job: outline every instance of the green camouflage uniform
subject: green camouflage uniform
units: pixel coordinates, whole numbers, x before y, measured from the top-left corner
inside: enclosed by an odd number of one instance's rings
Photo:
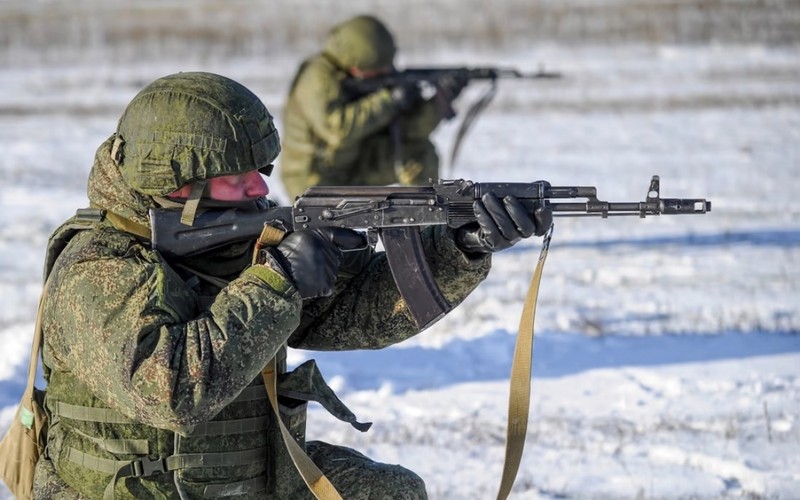
[[[252,243],[236,244],[179,262],[167,262],[145,239],[119,227],[149,227],[147,210],[159,205],[160,196],[192,180],[263,166],[277,155],[276,135],[265,108],[259,116],[257,98],[248,92],[245,101],[206,101],[207,123],[221,124],[220,109],[246,110],[224,116],[242,126],[237,137],[249,134],[251,147],[237,157],[229,155],[233,145],[215,141],[216,132],[186,134],[167,128],[133,142],[122,127],[98,149],[87,190],[92,207],[104,210],[105,217],[84,216],[71,219],[54,233],[48,251],[43,319],[45,376],[48,382],[46,405],[50,420],[46,457],[38,462],[34,488],[35,498],[313,498],[289,459],[259,373],[272,357],[277,355],[282,418],[307,453],[347,499],[388,498],[425,498],[424,483],[416,474],[399,466],[376,463],[356,451],[320,442],[305,443],[305,402],[316,399],[337,416],[356,425],[355,418],[324,383],[312,360],[287,373],[284,347],[324,350],[381,349],[419,333],[398,294],[383,252],[375,253],[339,277],[332,297],[304,301],[280,269],[251,264]],[[490,257],[469,258],[456,247],[447,228],[428,228],[424,233],[425,250],[438,284],[453,305],[461,301],[487,275]],[[147,107],[167,94],[173,123],[182,123],[182,105],[193,102],[223,77],[187,73],[174,76],[184,89],[171,92],[157,86],[172,77],[157,80],[131,101]],[[166,472],[148,475],[149,468],[163,463]],[[197,275],[217,277],[228,284],[213,284]],[[148,175],[173,169],[173,175]],[[145,129],[154,125],[133,121]]]
[[[293,198],[312,185],[382,185],[391,184],[414,185],[438,178],[439,157],[429,136],[443,118],[434,101],[421,103],[414,111],[401,114],[388,88],[358,98],[348,95],[341,86],[352,66],[365,71],[392,67],[395,51],[392,36],[379,21],[367,16],[359,16],[334,28],[328,38],[323,52],[304,61],[292,83],[284,111],[283,151],[280,162],[281,178],[288,194]]]

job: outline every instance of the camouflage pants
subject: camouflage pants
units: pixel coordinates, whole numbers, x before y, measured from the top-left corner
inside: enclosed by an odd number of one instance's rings
[[[379,463],[352,449],[333,445],[318,441],[310,441],[306,446],[308,454],[326,475],[345,500],[423,500],[427,499],[424,481],[413,472],[401,466]],[[313,499],[313,494],[304,487],[296,491],[296,495],[291,495],[292,500]]]

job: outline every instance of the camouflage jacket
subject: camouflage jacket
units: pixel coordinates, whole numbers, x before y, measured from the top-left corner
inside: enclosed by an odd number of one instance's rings
[[[58,255],[47,282],[43,313],[43,357],[48,387],[46,406],[51,418],[47,455],[64,487],[89,497],[177,497],[180,488],[191,497],[236,495],[240,498],[263,498],[265,489],[282,498],[281,488],[297,488],[298,478],[286,456],[258,373],[272,357],[281,354],[283,346],[321,350],[378,349],[401,341],[418,333],[396,289],[384,253],[374,253],[360,272],[341,277],[332,297],[303,302],[291,283],[280,273],[265,266],[238,266],[240,249],[215,254],[205,268],[224,267],[235,277],[221,288],[203,282],[176,263],[166,261],[139,238],[116,228],[106,219],[72,235],[67,244],[50,252]],[[490,265],[489,257],[470,259],[456,247],[446,228],[430,228],[424,232],[425,252],[444,295],[456,305],[485,277]],[[131,200],[108,158],[109,140],[100,148],[89,182],[89,197],[93,204],[146,225],[146,203],[111,204],[110,195],[116,200]],[[37,471],[35,490],[43,494],[59,486]],[[155,465],[175,474],[142,474]],[[71,222],[56,233],[71,229]],[[191,267],[203,267],[198,260]]]
[[[396,183],[411,185],[437,178],[439,159],[429,137],[442,118],[434,102],[426,102],[413,112],[401,115],[387,88],[355,99],[342,89],[342,81],[349,75],[323,53],[310,58],[303,63],[293,81],[284,110],[282,154],[280,160],[281,178],[289,195],[294,198],[310,185],[382,185]]]

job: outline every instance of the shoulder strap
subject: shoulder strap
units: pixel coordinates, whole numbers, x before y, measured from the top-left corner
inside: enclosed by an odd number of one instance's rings
[[[132,234],[144,239],[149,240],[151,237],[151,232],[147,227],[134,221],[130,220],[112,212],[106,212],[105,216],[112,225],[118,230]]]
[[[33,392],[38,362],[39,354],[41,348],[42,338],[42,318],[44,294],[49,281],[49,279],[45,281],[42,292],[40,296],[37,312],[33,342],[29,362],[26,392],[32,394]]]
[[[72,238],[80,231],[92,228],[105,220],[107,211],[93,208],[84,208],[77,210],[75,215],[66,221],[52,233],[48,241],[45,258],[44,273],[43,279],[47,280],[50,273],[56,260]]]

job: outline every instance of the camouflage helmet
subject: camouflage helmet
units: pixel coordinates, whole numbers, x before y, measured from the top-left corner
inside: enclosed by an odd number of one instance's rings
[[[246,173],[257,169],[268,175],[280,150],[279,137],[271,115],[257,96],[240,84],[223,76],[202,72],[186,72],[159,78],[140,91],[129,104],[119,121],[112,154],[125,182],[136,191],[150,196],[162,196],[177,190],[187,184],[220,176]]]
[[[343,68],[355,67],[365,71],[376,70],[392,66],[396,52],[396,46],[392,35],[383,23],[373,16],[361,15],[343,22],[333,27],[325,43],[324,51],[336,61]]]

